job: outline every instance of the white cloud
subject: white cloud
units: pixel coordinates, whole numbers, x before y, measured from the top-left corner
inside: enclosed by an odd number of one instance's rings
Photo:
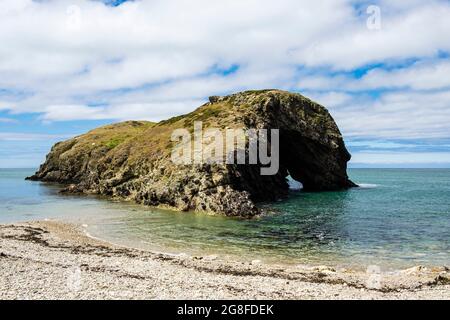
[[[450,87],[450,61],[447,59],[437,59],[424,62],[420,61],[410,66],[404,67],[394,68],[387,70],[380,67],[372,69],[360,78],[357,78],[350,74],[340,74],[333,76],[328,76],[324,74],[306,76],[301,78],[298,84],[299,88],[310,90],[334,90],[338,87],[340,90],[357,91],[383,89],[400,89],[405,88],[413,90],[436,90],[443,89],[448,90]]]
[[[387,2],[380,3],[382,22],[381,30],[370,30],[362,26],[360,20],[349,17],[349,22],[340,26],[335,32],[329,32],[326,37],[321,38],[309,44],[308,48],[302,48],[294,53],[299,61],[309,66],[328,65],[335,69],[351,69],[368,63],[389,60],[397,60],[406,57],[425,57],[435,55],[439,49],[450,51],[450,43],[448,39],[446,30],[450,30],[450,21],[446,18],[450,13],[450,7],[447,1],[427,1],[420,4],[414,2],[410,3],[405,2],[401,5],[393,7]]]
[[[380,152],[361,152],[353,154],[351,162],[354,164],[360,163],[369,164],[396,164],[400,165],[411,164],[450,164],[450,153],[448,152]]]
[[[17,121],[17,120],[9,118],[0,118],[0,123],[16,123]]]
[[[92,107],[84,105],[53,105],[47,107],[41,119],[45,121],[59,121],[82,120],[119,119],[117,120],[136,119],[158,121],[169,118],[173,113],[180,114],[186,110],[191,110],[200,105],[201,101],[187,101],[183,103],[174,102],[176,103],[167,102],[140,104],[124,104]]]
[[[367,140],[361,140],[359,141],[350,141],[349,143],[345,144],[350,147],[360,147],[374,149],[389,149],[410,148],[416,148],[420,145],[409,143],[399,143],[387,141]]]
[[[355,97],[349,94],[341,92],[329,91],[330,92],[323,93],[311,92],[307,92],[309,97],[314,100],[331,110],[334,110],[340,107],[344,107],[349,105],[350,103],[354,103]]]
[[[427,139],[448,138],[450,130],[448,119],[450,119],[450,92],[402,92],[398,93],[387,93],[378,101],[364,105],[355,105],[345,109],[339,110],[335,110],[334,115],[335,118],[347,137],[360,138],[364,137],[371,138],[381,137],[388,139],[398,138],[399,139]]]
[[[382,88],[396,88],[407,87],[416,90],[424,90],[435,89],[450,88],[450,77],[448,76],[450,73],[450,61],[446,60],[433,63],[417,63],[411,67],[398,69],[391,71],[386,71],[379,68],[369,72],[361,81],[360,87],[373,88],[371,89]],[[355,83],[354,87],[358,87]]]
[[[74,135],[57,135],[47,134],[31,133],[27,133],[5,132],[0,132],[0,141],[38,141],[43,140],[41,141],[60,139],[66,139],[73,136]]]
[[[114,8],[96,1],[78,0],[43,1],[21,0],[2,0],[0,11],[0,87],[0,109],[14,114],[31,112],[40,113],[42,121],[57,121],[95,119],[142,119],[157,120],[192,110],[210,95],[227,93],[244,89],[273,88],[291,89],[302,88],[310,96],[331,109],[345,135],[351,137],[416,138],[446,138],[450,129],[449,58],[435,58],[441,52],[450,52],[450,43],[448,39],[450,4],[446,1],[373,1],[381,7],[382,19],[381,30],[369,30],[366,26],[365,1],[328,0],[324,1],[288,0],[271,1],[243,0],[218,1],[203,0],[191,1],[175,0],[131,1]],[[395,69],[377,68],[358,79],[344,72],[369,64],[380,63],[394,65],[410,58],[418,59],[418,63]],[[374,99],[364,91],[390,89]],[[235,73],[226,75],[222,72],[234,65],[240,66]]]

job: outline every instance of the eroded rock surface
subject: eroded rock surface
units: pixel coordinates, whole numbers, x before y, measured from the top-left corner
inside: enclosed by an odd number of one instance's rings
[[[45,162],[31,179],[67,184],[65,191],[91,193],[118,197],[153,206],[165,206],[182,211],[192,210],[223,214],[230,216],[253,216],[260,213],[256,203],[278,200],[287,196],[289,187],[286,178],[289,174],[296,180],[301,182],[305,190],[318,191],[343,189],[355,186],[348,178],[346,171],[350,155],[345,147],[342,136],[335,122],[324,107],[300,95],[277,90],[243,92],[224,97],[212,96],[210,101],[191,113],[157,123],[130,121],[98,128],[85,134],[54,145]],[[205,128],[263,128],[280,130],[280,169],[277,175],[263,177],[260,173],[261,165],[221,165],[217,164],[177,165],[171,161],[172,142],[171,137],[173,130],[180,128],[192,129],[195,121],[202,121]]]

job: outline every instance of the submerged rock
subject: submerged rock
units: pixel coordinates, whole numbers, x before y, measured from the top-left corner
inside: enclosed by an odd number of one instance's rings
[[[356,186],[348,178],[346,170],[350,155],[346,149],[342,136],[335,122],[325,108],[301,95],[277,90],[243,92],[224,97],[211,97],[210,101],[191,113],[157,123],[138,121],[129,121],[99,128],[82,135],[54,145],[45,162],[31,179],[66,184],[66,191],[98,194],[123,198],[147,205],[167,207],[182,211],[193,210],[235,216],[251,217],[261,212],[256,203],[275,201],[286,197],[290,188],[286,180],[287,175],[302,183],[304,190],[319,191],[344,189]],[[261,164],[222,164],[208,163],[179,165],[171,162],[171,154],[174,144],[171,140],[171,134],[175,129],[186,128],[191,131],[196,121],[202,121],[205,128],[279,129],[280,138],[279,161],[279,171],[276,175],[264,176],[260,174]]]

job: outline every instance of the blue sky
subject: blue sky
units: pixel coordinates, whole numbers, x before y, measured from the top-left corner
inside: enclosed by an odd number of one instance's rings
[[[327,0],[320,2],[291,0],[269,1],[243,0],[217,2],[204,0],[189,2],[180,0],[118,1],[61,0],[57,1],[3,0],[0,12],[0,121],[0,167],[36,167],[41,163],[52,144],[104,124],[130,119],[159,120],[191,111],[206,101],[209,95],[221,95],[248,89],[278,88],[302,93],[327,107],[338,124],[353,156],[351,167],[450,167],[450,41],[448,36],[450,9],[450,1],[361,1]]]

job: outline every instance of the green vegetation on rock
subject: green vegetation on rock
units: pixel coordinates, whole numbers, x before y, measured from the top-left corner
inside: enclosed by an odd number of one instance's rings
[[[31,179],[67,184],[66,192],[94,193],[118,197],[153,206],[163,206],[183,211],[190,210],[249,217],[261,213],[257,205],[260,201],[275,201],[288,195],[287,174],[303,183],[305,189],[313,191],[342,189],[355,186],[347,177],[346,166],[350,158],[338,128],[326,109],[299,94],[276,90],[245,91],[225,97],[211,97],[210,101],[190,113],[156,123],[141,121],[129,121],[97,128],[85,134],[57,144],[52,149],[45,162]],[[169,159],[172,149],[171,134],[175,129],[184,128],[193,131],[194,121],[202,121],[204,127],[225,128],[253,128],[280,129],[280,172],[273,176],[260,176],[260,165],[176,165]]]

